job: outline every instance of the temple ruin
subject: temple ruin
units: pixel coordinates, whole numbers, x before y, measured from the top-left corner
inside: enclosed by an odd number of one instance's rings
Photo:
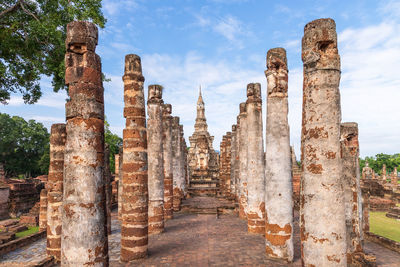
[[[188,156],[189,182],[190,186],[188,191],[190,195],[206,195],[213,196],[217,195],[219,170],[218,155],[213,146],[214,137],[209,135],[205,112],[205,107],[200,87],[197,105],[197,114],[194,127],[195,131],[189,138],[190,146]]]
[[[75,21],[67,25],[65,65],[65,82],[69,89],[66,107],[66,123],[52,124],[50,139],[50,162],[48,175],[25,181],[8,180],[0,163],[0,218],[0,257],[5,255],[20,243],[46,241],[44,258],[34,266],[164,266],[328,266],[377,267],[377,258],[383,262],[400,258],[400,245],[370,232],[370,211],[385,211],[388,218],[400,219],[400,195],[397,168],[383,166],[379,176],[367,163],[360,173],[359,153],[360,149],[358,124],[354,122],[341,122],[340,83],[341,70],[335,21],[331,19],[317,19],[305,25],[302,43],[302,57],[304,74],[301,143],[301,162],[297,161],[294,148],[290,143],[288,79],[289,71],[285,48],[271,48],[266,54],[266,99],[262,99],[262,83],[250,83],[242,90],[243,94],[235,122],[222,137],[219,154],[213,147],[214,137],[209,134],[201,88],[197,102],[197,113],[193,134],[189,137],[190,147],[186,144],[183,123],[170,104],[164,104],[162,84],[149,85],[146,99],[141,58],[135,54],[126,54],[123,76],[124,116],[123,143],[115,157],[115,175],[110,168],[110,148],[104,141],[104,92],[100,57],[95,52],[98,39],[98,28],[91,22]],[[39,226],[39,232],[19,242],[14,233],[28,226]],[[373,255],[374,247],[371,242],[380,243],[387,258]],[[264,136],[262,105],[266,105],[266,131]]]

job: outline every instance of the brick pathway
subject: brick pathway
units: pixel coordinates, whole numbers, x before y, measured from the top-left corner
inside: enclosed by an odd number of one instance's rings
[[[113,221],[112,234],[109,238],[110,266],[219,266],[301,266],[300,257],[298,225],[295,225],[295,262],[291,264],[268,260],[264,253],[264,237],[247,233],[246,222],[233,215],[222,215],[217,219],[215,214],[174,214],[174,219],[167,221],[165,233],[149,237],[149,255],[147,259],[128,264],[119,263],[120,224],[113,213]],[[45,257],[45,240],[43,239],[16,251],[9,253],[0,259],[0,266],[28,266],[27,262],[39,261]],[[378,266],[389,267],[400,267],[400,254],[370,242],[366,242],[366,251],[374,253],[377,257]],[[197,199],[202,201],[195,206],[202,206],[206,202],[213,206],[226,203],[211,199]],[[195,199],[189,200],[195,204]]]

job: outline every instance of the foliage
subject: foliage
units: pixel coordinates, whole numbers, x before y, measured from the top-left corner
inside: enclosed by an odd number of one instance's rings
[[[19,232],[15,234],[16,238],[19,238],[27,236],[38,232],[39,230],[39,226],[30,226],[29,225],[28,230],[27,230],[20,232]]]
[[[369,167],[373,169],[375,173],[377,173],[381,174],[381,169],[382,171],[383,164],[386,164],[386,169],[388,174],[392,172],[396,166],[398,169],[400,166],[400,153],[397,153],[393,155],[390,155],[381,153],[379,154],[378,154],[374,157],[365,157],[365,159],[360,159],[360,171],[362,171],[363,167],[365,167],[367,161],[369,163]]]
[[[53,88],[55,92],[66,88],[64,81],[64,62],[66,31],[66,24],[74,20],[86,20],[91,21],[99,26],[104,27],[106,20],[103,16],[101,9],[101,0],[2,0],[0,4],[0,103],[6,104],[10,98],[10,93],[20,92],[25,102],[31,104],[37,102],[41,95],[41,89],[39,83],[41,75],[51,76]]]
[[[105,123],[105,144],[106,142],[109,146],[110,152],[110,169],[113,174],[115,171],[115,154],[118,154],[119,152],[119,147],[122,146],[122,138],[121,138],[117,135],[112,133],[109,128],[110,125],[109,124],[106,120]]]
[[[400,222],[395,219],[391,218],[389,218],[385,216],[386,212],[370,212],[370,230],[371,232],[376,234],[390,239],[395,241],[400,242]]]
[[[26,121],[22,118],[17,116],[10,117],[8,114],[0,113],[0,163],[4,164],[5,171],[8,176],[13,175],[25,174],[25,176],[38,175],[42,174],[41,165],[48,164],[44,160],[40,163],[41,159],[45,153],[48,153],[49,135],[46,128],[40,123],[36,122],[33,120]]]

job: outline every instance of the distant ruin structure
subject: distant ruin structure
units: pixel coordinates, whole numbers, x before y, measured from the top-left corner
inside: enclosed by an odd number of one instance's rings
[[[189,178],[190,182],[189,194],[196,195],[216,195],[218,188],[218,179],[219,169],[218,154],[213,148],[213,143],[214,137],[210,136],[206,119],[204,102],[202,96],[201,90],[200,88],[197,104],[197,114],[194,127],[195,129],[194,133],[189,137],[190,147],[188,153]]]

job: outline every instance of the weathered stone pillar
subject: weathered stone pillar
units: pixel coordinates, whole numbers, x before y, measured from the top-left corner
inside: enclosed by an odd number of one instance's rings
[[[126,126],[123,132],[123,137],[122,198],[122,205],[121,246],[121,261],[125,262],[146,257],[148,244],[148,173],[147,150],[147,140],[146,123],[145,106],[143,86],[144,80],[142,73],[141,61],[139,56],[132,54],[125,56],[125,72],[123,77],[124,85],[124,103],[125,101],[124,116],[126,119]]]
[[[230,178],[230,193],[231,197],[234,197],[236,192],[236,177],[235,173],[236,163],[236,151],[237,153],[236,145],[237,141],[236,140],[237,133],[237,129],[236,125],[232,125],[231,143],[231,147],[230,154],[231,152],[230,165],[230,174],[229,172]]]
[[[341,123],[341,146],[342,166],[342,170],[344,190],[345,211],[346,223],[346,231],[347,251],[348,263],[350,263],[352,254],[356,252],[362,252],[362,207],[360,181],[359,158],[358,127],[357,123]]]
[[[363,234],[370,231],[369,222],[370,201],[370,195],[369,188],[367,187],[365,188],[361,188],[362,196],[362,226]]]
[[[391,183],[396,186],[398,185],[398,178],[397,174],[398,176],[397,168],[395,167],[391,176]]]
[[[181,168],[182,160],[182,153],[180,136],[179,117],[173,117],[172,124],[172,131],[173,161],[173,211],[179,211],[180,209],[181,201],[183,197],[182,184],[182,179],[183,181]]]
[[[105,143],[104,156],[104,177],[105,183],[106,203],[106,218],[107,226],[106,224],[107,230],[107,234],[111,234],[111,219],[112,199],[112,191],[111,180],[110,163],[110,159],[109,161],[110,156],[110,152],[109,145]]]
[[[114,163],[115,169],[114,168],[115,176],[116,177],[118,177],[119,173],[119,154],[115,154],[114,156],[114,160],[115,164]]]
[[[219,172],[219,190],[223,196],[226,192],[225,184],[226,184],[226,140],[226,135],[224,135],[220,144],[220,153]]]
[[[236,147],[235,170],[235,184],[236,182],[235,191],[235,195],[236,203],[239,203],[240,193],[241,188],[240,179],[240,141],[241,137],[240,128],[240,115],[237,116],[236,127]]]
[[[149,195],[149,234],[154,234],[161,233],[164,229],[164,177],[163,144],[163,128],[162,130],[163,123],[162,118],[163,112],[162,108],[163,104],[162,95],[162,86],[158,85],[150,85],[148,88],[148,99],[147,103],[148,123],[147,129],[148,133],[148,165],[149,171],[148,175]]]
[[[104,102],[102,80],[101,59],[95,52],[98,36],[98,31],[95,25],[88,22],[79,21],[68,23],[67,30],[65,65],[66,65],[65,81],[69,88],[69,100],[66,105],[66,142],[64,164],[64,184],[62,218],[62,255],[61,266],[108,266],[108,244],[106,228],[105,207],[105,183],[103,174],[104,162]]]
[[[164,174],[164,219],[172,219],[173,215],[173,174],[172,167],[173,169],[172,160],[173,162],[172,153],[173,148],[172,145],[172,115],[171,117],[172,108],[171,104],[164,104],[163,107],[163,152]]]
[[[0,183],[6,183],[6,179],[5,175],[4,164],[2,163],[0,163]]]
[[[118,181],[118,220],[122,221],[122,203],[123,185],[123,180],[122,182],[123,176],[123,169],[122,171],[123,163],[123,147],[120,147],[119,150],[119,162]]]
[[[63,192],[64,155],[66,138],[66,124],[54,124],[51,126],[50,145],[50,161],[48,179],[48,188],[47,225],[47,256],[53,256],[58,263],[61,259],[61,242],[62,220],[61,220]]]
[[[384,182],[385,184],[387,181],[387,175],[386,166],[387,165],[383,164],[381,174],[382,179]],[[366,167],[370,167],[368,165],[368,161],[366,164]],[[371,168],[371,172],[373,172],[373,171]]]
[[[251,83],[247,85],[247,99],[246,103],[247,125],[247,158],[247,209],[248,231],[251,233],[265,234],[265,178],[263,138],[262,113],[261,86],[259,83]]]
[[[179,125],[179,131],[180,147],[181,151],[180,158],[180,168],[181,176],[180,174],[181,180],[181,186],[182,196],[182,200],[186,197],[187,191],[186,172],[185,173],[186,166],[185,168],[186,162],[186,155],[187,151],[186,147],[186,143],[184,139],[184,134],[183,125]]]
[[[225,189],[225,196],[228,197],[230,196],[231,190],[230,186],[231,184],[231,175],[230,177],[231,169],[230,163],[231,161],[231,154],[232,138],[232,134],[231,132],[227,132],[226,135],[226,146],[225,165]]]
[[[346,266],[346,237],[344,195],[341,174],[340,143],[340,127],[341,113],[339,88],[340,76],[340,59],[337,47],[337,39],[335,22],[331,19],[319,19],[308,23],[305,27],[302,42],[302,58],[304,66],[303,103],[302,134],[301,141],[303,172],[301,184],[301,202],[300,213],[302,260],[304,266]]]
[[[247,219],[247,172],[248,168],[247,167],[247,156],[248,140],[247,136],[248,132],[247,124],[246,103],[240,103],[240,112],[239,116],[240,132],[239,139],[240,137],[239,146],[239,179],[240,183],[239,188],[239,217],[242,219]]]
[[[47,189],[42,189],[40,193],[40,202],[39,221],[39,230],[42,231],[47,229],[47,203],[48,205],[47,196]]]
[[[266,133],[266,159],[265,210],[266,225],[265,223],[266,252],[268,257],[274,258],[283,259],[289,262],[293,261],[294,252],[293,243],[293,201],[291,157],[290,138],[290,133],[288,121],[288,71],[286,53],[285,49],[281,48],[273,48],[268,51],[266,61],[267,69],[265,73],[267,80],[267,110]]]

